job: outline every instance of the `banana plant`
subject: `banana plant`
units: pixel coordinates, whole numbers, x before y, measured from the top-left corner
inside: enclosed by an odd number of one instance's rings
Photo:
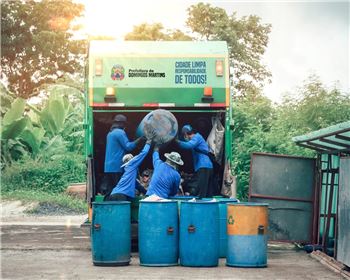
[[[50,89],[51,94],[57,95],[61,97],[61,102],[63,101],[65,116],[64,125],[62,129],[59,134],[63,137],[67,144],[67,149],[70,151],[74,151],[78,153],[83,151],[83,145],[84,133],[83,129],[84,101],[84,94],[75,88],[61,85],[57,85],[55,86],[51,86]]]
[[[67,150],[66,145],[67,147],[67,143],[64,140],[61,135],[56,135],[52,137],[44,137],[41,147],[40,153],[38,154],[36,159],[39,161],[56,160],[57,160],[64,156],[64,155]]]
[[[33,157],[35,158],[40,152],[41,145],[44,138],[45,132],[45,130],[41,127],[34,127],[31,122],[28,122],[26,127],[22,132],[19,137],[20,141],[26,144],[29,148]]]
[[[49,98],[40,106],[28,104],[26,100],[18,98],[11,105],[3,116],[1,130],[1,155],[3,164],[9,163],[13,160],[16,160],[27,153],[33,158],[39,160],[45,160],[53,158],[63,154],[67,149],[77,151],[82,150],[83,140],[83,94],[76,89],[65,86],[56,85],[48,88]],[[26,106],[28,110],[24,111]]]
[[[56,92],[52,92],[43,110],[39,112],[40,118],[40,122],[49,135],[53,136],[59,134],[63,130],[66,117],[67,117],[68,109],[63,97]]]
[[[5,114],[2,121],[2,128],[1,132],[4,139],[15,138],[14,135],[17,136],[20,134],[25,127],[27,121],[25,120],[24,115],[23,115],[26,102],[23,98],[17,98],[12,104],[10,108]]]
[[[28,153],[24,144],[23,144],[19,141],[15,139],[8,139],[5,141],[1,140],[1,169],[8,165],[12,162],[22,157],[26,154]]]
[[[18,139],[19,136],[23,131],[27,125],[30,119],[23,114],[26,102],[24,99],[18,98],[13,102],[11,106],[5,114],[2,120],[1,131],[1,153],[2,163],[5,164],[10,162],[19,158],[26,153],[25,147]]]

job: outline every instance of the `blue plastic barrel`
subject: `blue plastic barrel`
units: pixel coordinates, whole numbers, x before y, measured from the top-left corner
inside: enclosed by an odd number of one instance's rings
[[[254,203],[250,202],[248,203],[241,203],[227,204],[227,232],[228,236],[227,249],[226,265],[238,267],[267,267],[267,239],[268,217],[268,204],[264,203]]]
[[[178,125],[177,120],[173,114],[169,111],[162,109],[158,109],[153,111],[152,111],[146,115],[140,123],[136,131],[137,137],[144,136],[149,137],[153,136],[153,142],[159,144],[163,144],[169,142],[175,138],[177,134],[178,130]]]
[[[130,202],[124,201],[116,202],[118,201],[112,201],[108,202],[93,202],[92,207],[91,241],[91,245],[93,264],[99,266],[113,266],[128,265],[130,261],[131,232],[130,211]]]
[[[214,199],[219,202],[219,257],[222,258],[226,257],[227,247],[227,203],[232,203],[237,202],[237,199],[233,198],[227,198],[221,197],[215,196],[217,197],[209,198],[203,198],[200,200],[205,201],[213,201],[213,198]]]
[[[139,235],[139,249],[140,265],[147,266],[171,266],[178,265],[179,240],[178,215],[178,207],[176,201],[166,201],[162,202],[146,201],[141,200],[139,207],[139,223],[138,227]]]
[[[200,201],[193,202],[183,201],[180,207],[180,239],[179,243],[180,255],[180,264],[184,266],[201,267],[210,267],[218,265],[219,253],[219,209],[218,202]]]
[[[219,234],[220,238],[219,243],[219,256],[220,258],[224,258],[226,257],[227,247],[227,203],[233,203],[237,202],[237,199],[231,198],[216,198],[219,202],[219,218],[220,222]]]
[[[175,201],[177,201],[179,210],[180,210],[180,206],[182,201],[188,201],[192,199],[198,199],[198,196],[172,196],[168,198]]]

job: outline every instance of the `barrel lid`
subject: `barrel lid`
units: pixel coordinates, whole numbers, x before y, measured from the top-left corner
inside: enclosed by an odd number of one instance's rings
[[[264,203],[250,202],[237,202],[235,203],[228,203],[228,205],[243,206],[269,206],[269,204],[268,203]]]
[[[231,203],[237,203],[235,204],[239,203],[237,199],[233,198],[218,198],[220,199],[216,199],[222,204]]]
[[[141,200],[138,202],[143,203],[176,203],[177,205],[177,201],[169,200],[165,200],[153,201]]]
[[[196,199],[200,198],[197,196],[172,196],[168,198],[170,199],[174,199],[185,200],[189,200],[194,198]]]
[[[238,200],[234,198],[222,198],[224,197],[218,198],[214,198],[215,197],[211,198],[202,198],[201,201],[210,202],[208,201],[214,202],[215,202],[215,201],[221,203],[219,204],[224,204],[238,202]],[[216,200],[213,201],[213,199],[214,199]]]
[[[211,204],[209,203],[217,204],[220,202],[218,201],[214,201],[212,199],[208,200],[202,200],[188,201],[184,201],[180,203],[199,204]]]
[[[111,205],[115,204],[116,205],[125,204],[129,204],[132,202],[126,201],[102,201],[100,202],[94,202],[91,204],[96,205]]]

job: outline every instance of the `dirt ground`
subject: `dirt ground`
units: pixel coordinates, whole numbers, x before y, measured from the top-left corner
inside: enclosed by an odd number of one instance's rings
[[[38,224],[47,225],[80,225],[82,220],[86,219],[88,215],[55,215],[55,213],[51,213],[48,215],[43,215],[29,214],[25,212],[30,210],[37,206],[35,203],[30,203],[24,204],[20,201],[0,201],[0,205],[1,223],[3,225],[23,225],[27,224],[32,225]]]
[[[1,236],[1,279],[163,279],[291,279],[343,279],[339,275],[329,270],[302,251],[296,251],[292,245],[269,245],[267,268],[234,268],[225,266],[225,259],[221,259],[218,267],[209,268],[171,267],[144,267],[139,265],[138,253],[132,253],[130,266],[118,267],[97,267],[92,264],[90,245],[89,228],[81,228],[80,224],[86,219],[86,215],[64,216],[29,216],[24,213],[20,205],[15,206],[11,203],[12,213],[6,204],[2,207]]]

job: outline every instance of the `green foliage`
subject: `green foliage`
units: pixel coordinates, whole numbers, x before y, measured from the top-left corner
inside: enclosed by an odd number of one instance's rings
[[[309,77],[299,89],[295,98],[292,99],[285,97],[282,105],[278,113],[282,120],[288,120],[286,125],[291,126],[298,132],[306,133],[316,130],[338,123],[349,120],[350,118],[350,94],[341,93],[337,88],[327,89],[322,83],[318,77],[313,75]]]
[[[191,6],[188,10],[188,16],[187,25],[195,32],[199,34],[200,38],[208,40],[222,40],[227,42],[229,46],[230,58],[230,62],[233,67],[234,82],[234,86],[237,94],[244,96],[250,91],[261,88],[271,75],[262,62],[262,57],[265,52],[268,42],[268,36],[271,30],[271,25],[267,24],[262,24],[259,17],[252,15],[247,17],[237,18],[235,13],[229,16],[223,8],[213,7],[209,4],[199,3]]]
[[[234,141],[233,155],[234,157],[233,165],[235,172],[237,175],[237,195],[240,200],[247,200],[248,194],[250,171],[250,167],[251,153],[256,152],[267,152],[267,143],[266,139],[265,134],[261,125],[256,125],[252,124],[247,127],[247,130],[243,138],[236,138]]]
[[[55,92],[51,92],[49,97],[43,110],[39,113],[40,117],[40,121],[42,125],[47,132],[50,136],[56,135],[60,133],[64,127],[64,123],[67,116],[68,111],[68,107],[66,105],[64,97],[60,95]]]
[[[163,26],[161,23],[157,23],[151,24],[144,23],[137,26],[134,26],[133,31],[129,33],[125,36],[125,40],[140,40],[149,41],[164,40],[165,35],[162,32]]]
[[[20,139],[26,144],[29,149],[29,150],[34,156],[40,153],[40,150],[43,139],[44,139],[45,131],[43,128],[39,127],[35,127],[30,123],[32,122],[28,122],[26,127],[20,135]]]
[[[14,101],[14,97],[13,96],[7,89],[3,83],[3,82],[0,81],[0,91],[1,95],[0,102],[0,106],[1,118],[3,119],[4,116],[7,111],[11,106],[12,102]]]
[[[41,85],[54,82],[66,73],[73,73],[82,72],[81,56],[85,51],[85,42],[79,41],[73,39],[73,29],[72,23],[75,18],[80,16],[83,10],[83,5],[75,3],[70,0],[52,1],[53,0],[32,1],[8,0],[1,3],[1,63],[2,67],[1,78],[7,78],[9,85],[9,89],[18,96],[22,97],[26,99],[39,93],[39,89]]]
[[[191,41],[192,39],[193,38],[189,36],[184,33],[180,30],[178,29],[174,29],[176,30],[168,30],[167,36],[169,37],[165,39],[167,40],[170,41]]]
[[[28,154],[33,158],[42,161],[46,161],[59,158],[67,151],[73,151],[81,155],[83,151],[83,146],[84,134],[83,130],[84,100],[83,94],[78,90],[74,88],[62,85],[54,85],[47,88],[50,97],[42,103],[35,106],[26,104],[26,100],[19,98],[15,100],[7,111],[3,118],[1,146],[2,168],[12,162]]]
[[[26,127],[29,120],[28,117],[21,117],[21,118],[14,120],[6,125],[5,124],[2,128],[1,135],[3,140],[13,139],[19,136],[25,128]]]
[[[6,126],[19,119],[22,118],[25,106],[26,101],[23,99],[19,98],[15,100],[11,106],[11,110],[9,110],[4,116],[2,125]]]
[[[15,139],[6,139],[8,140],[1,139],[1,168],[2,170],[5,166],[9,166],[12,162],[17,160],[24,156],[27,152],[25,145]]]
[[[266,137],[266,133],[270,130],[274,115],[274,109],[269,99],[261,95],[253,94],[248,96],[244,99],[237,99],[233,106],[233,118],[235,122],[233,133],[233,168],[236,175],[237,173],[237,194],[240,200],[246,200],[248,193],[250,169],[250,155],[254,152],[268,152],[267,146],[268,144]]]
[[[23,131],[27,125],[30,120],[27,116],[23,116],[25,104],[25,99],[16,99],[12,104],[7,110],[2,119],[1,130],[1,162],[2,166],[8,163],[21,157],[25,152],[24,145],[15,140]]]
[[[193,31],[197,33],[205,39],[208,40],[214,39],[215,34],[219,32],[221,28],[228,28],[228,23],[229,19],[224,9],[216,7],[213,7],[209,4],[199,3],[191,6],[188,11],[189,16],[187,20],[187,24]]]
[[[66,141],[66,146],[68,151],[73,151],[82,155],[84,140],[83,120],[84,112],[84,106],[85,102],[83,93],[79,90],[70,86],[60,85],[53,85],[48,88],[48,90],[50,93],[50,97],[46,104],[49,104],[53,101],[59,101],[62,107],[60,113],[57,117],[63,117],[63,124],[61,124],[61,120],[56,117],[52,115],[50,116],[56,124],[59,124],[55,127],[60,128],[52,135],[58,134],[62,136],[62,140]],[[48,116],[52,112],[48,109]]]
[[[332,125],[349,120],[350,118],[350,95],[342,93],[335,88],[329,90],[321,83],[318,77],[310,76],[307,80],[299,89],[294,99],[291,94],[288,98],[286,96],[281,105],[273,105],[267,98],[256,92],[248,95],[244,98],[238,98],[234,101],[233,110],[233,118],[235,122],[233,133],[233,169],[238,178],[238,197],[243,200],[247,199],[249,183],[250,165],[250,155],[254,152],[262,152],[310,157],[314,157],[316,153],[311,150],[297,146],[292,140],[292,137],[300,135]]]
[[[193,39],[178,29],[163,31],[164,27],[161,23],[157,23],[151,24],[143,23],[139,25],[133,27],[133,31],[125,35],[125,40],[130,40],[153,41],[188,41]]]
[[[25,158],[19,161],[13,162],[11,166],[7,166],[2,172],[2,191],[7,192],[16,190],[35,190],[52,193],[59,193],[65,190],[70,183],[77,182],[81,182],[85,181],[85,165],[83,162],[83,156],[72,153],[66,153],[57,161],[53,160],[46,162],[40,162],[29,158]]]

